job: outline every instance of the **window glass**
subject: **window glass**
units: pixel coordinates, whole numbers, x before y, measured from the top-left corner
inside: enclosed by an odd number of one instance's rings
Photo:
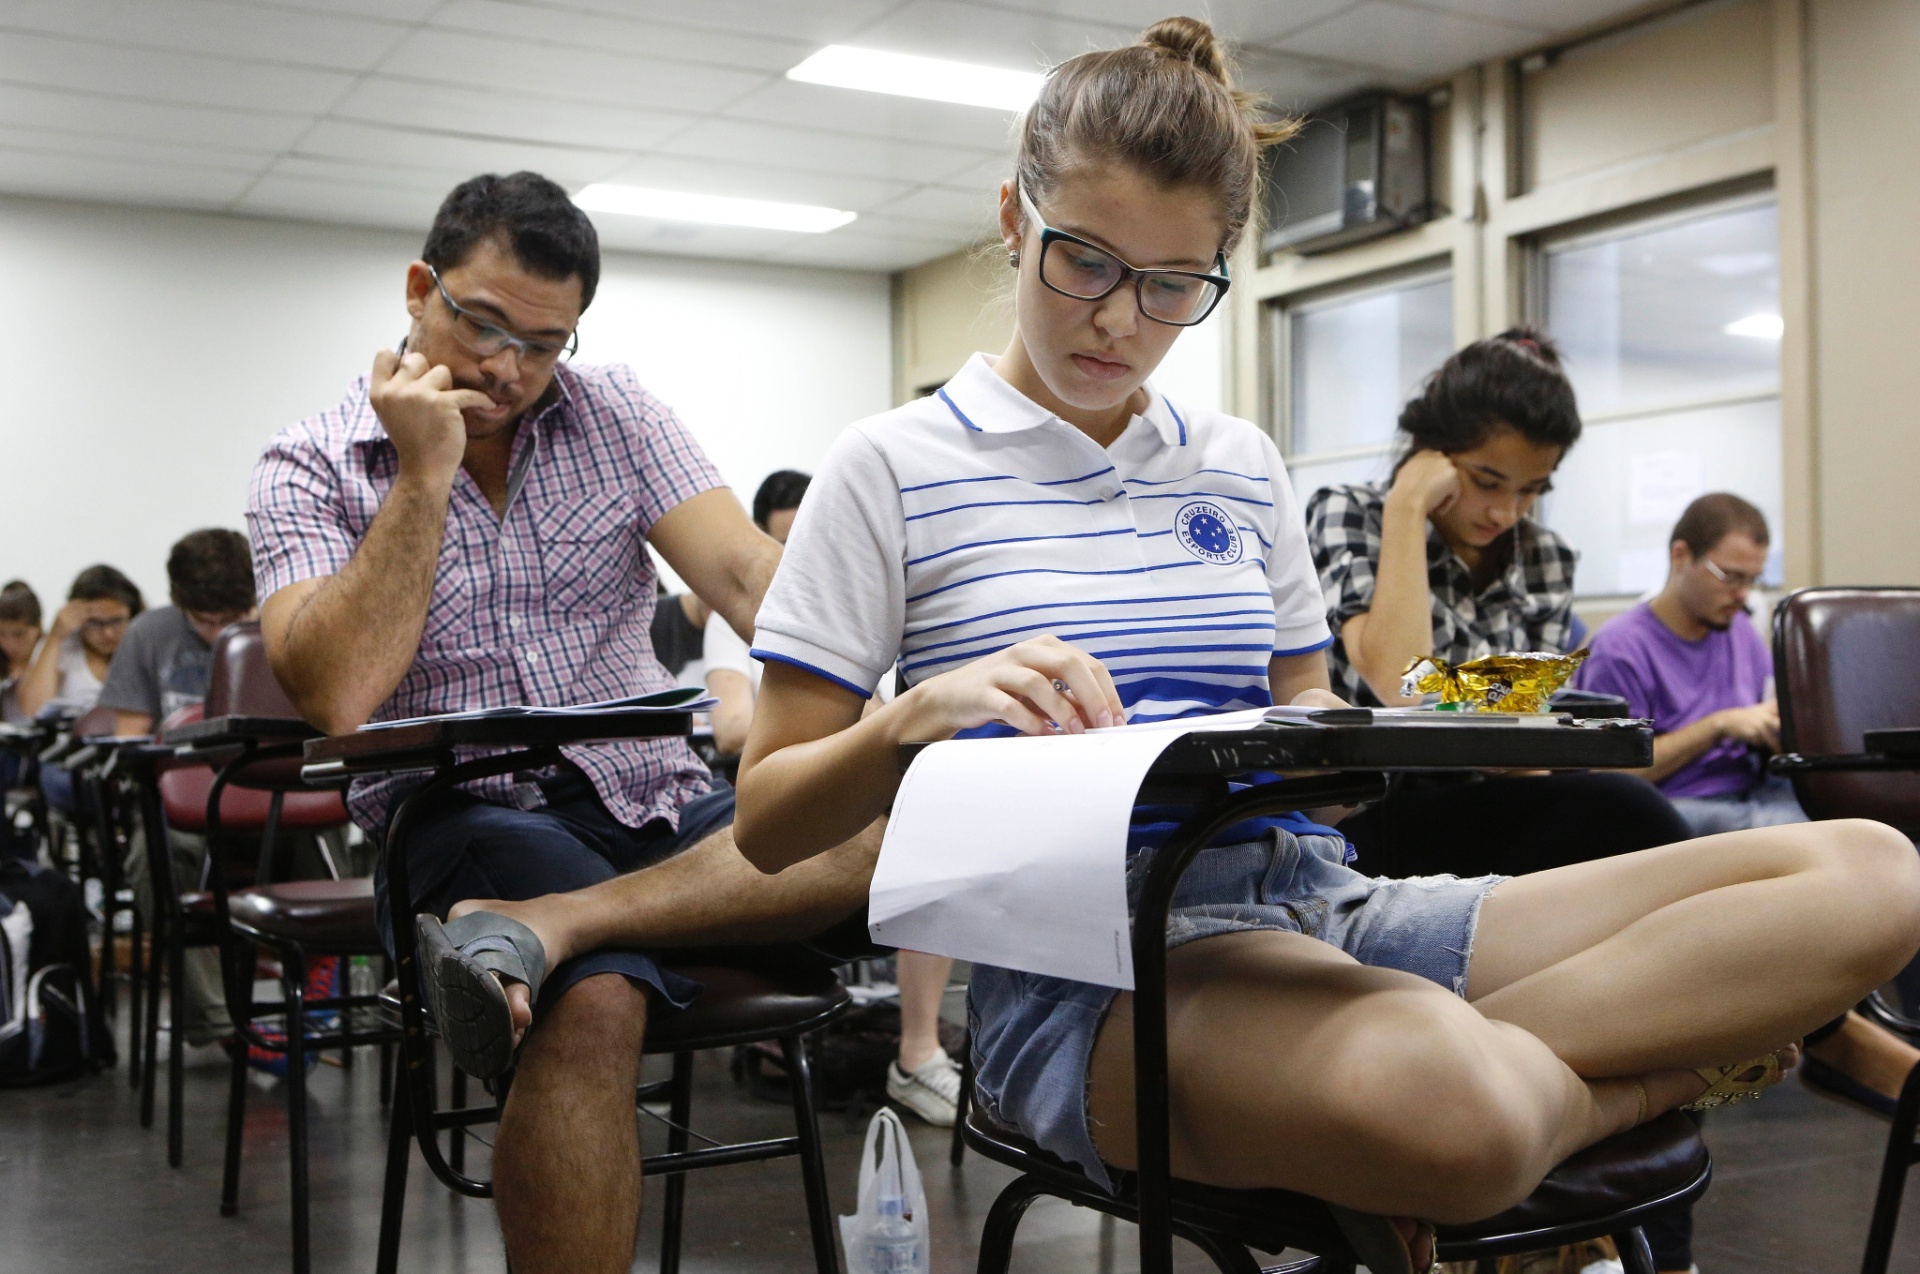
[[[1547,326],[1561,346],[1584,415],[1590,418],[1778,391],[1781,330],[1776,210],[1771,203],[1716,212],[1551,247],[1545,252]]]
[[[1669,533],[1687,503],[1708,491],[1731,491],[1755,503],[1767,516],[1776,550],[1768,565],[1767,583],[1781,579],[1782,491],[1779,385],[1780,321],[1776,217],[1773,205],[1744,204],[1544,247],[1544,324],[1561,346],[1587,428],[1562,465],[1540,515],[1582,553],[1575,579],[1578,596],[1644,595],[1665,582]]]
[[[1401,409],[1421,380],[1446,358],[1453,348],[1451,273],[1427,274],[1392,286],[1287,308],[1284,327],[1289,382],[1271,400],[1288,404],[1285,451],[1295,458],[1389,444]]]

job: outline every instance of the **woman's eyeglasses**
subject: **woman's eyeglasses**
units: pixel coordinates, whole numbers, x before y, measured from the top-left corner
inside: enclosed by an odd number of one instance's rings
[[[1175,326],[1194,326],[1207,318],[1231,286],[1223,253],[1216,258],[1217,273],[1133,267],[1111,252],[1071,234],[1047,226],[1023,188],[1018,192],[1023,210],[1040,231],[1039,277],[1049,289],[1071,298],[1090,301],[1104,299],[1132,277],[1140,312],[1151,320]]]
[[[458,339],[473,353],[482,358],[492,358],[511,346],[522,364],[539,367],[550,366],[573,355],[578,347],[577,331],[564,343],[530,339],[517,336],[454,302],[444,286],[436,269],[430,265],[428,269],[445,304],[456,317],[455,330]]]

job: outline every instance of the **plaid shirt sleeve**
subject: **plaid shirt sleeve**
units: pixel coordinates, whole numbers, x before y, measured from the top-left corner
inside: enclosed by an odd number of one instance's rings
[[[622,407],[634,412],[633,426],[638,443],[638,487],[640,523],[644,531],[675,507],[694,496],[726,485],[722,476],[676,413],[640,386],[631,369],[623,364],[608,366]]]
[[[352,557],[358,540],[349,528],[337,470],[308,422],[277,434],[262,453],[252,472],[246,513],[258,596],[263,600],[293,583],[338,573]]]
[[[1376,587],[1376,574],[1382,547],[1382,503],[1378,494],[1359,486],[1337,486],[1319,489],[1309,501],[1306,512],[1307,532],[1325,603],[1329,628],[1337,635],[1345,621],[1370,610]]]

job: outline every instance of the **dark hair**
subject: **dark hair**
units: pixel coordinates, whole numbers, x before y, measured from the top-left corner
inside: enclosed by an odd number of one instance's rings
[[[767,476],[756,491],[752,504],[752,518],[763,531],[767,529],[771,514],[778,511],[798,508],[811,482],[811,475],[796,470],[779,470]]]
[[[1769,529],[1763,513],[1750,502],[1734,494],[1721,492],[1700,496],[1690,503],[1674,526],[1669,542],[1680,541],[1685,543],[1691,555],[1698,559],[1717,546],[1729,534],[1737,531],[1747,534],[1757,545],[1768,546],[1770,542]]]
[[[37,628],[41,626],[43,617],[41,604],[34,590],[23,580],[13,580],[0,587],[0,622],[26,623]]]
[[[171,601],[183,610],[216,614],[252,611],[258,599],[247,537],[236,531],[214,528],[190,532],[172,547],[167,564]]]
[[[595,294],[601,269],[597,232],[588,216],[572,202],[563,188],[537,173],[522,171],[506,176],[482,174],[457,185],[440,205],[422,252],[422,259],[442,273],[461,264],[479,242],[495,237],[504,238],[520,265],[535,274],[558,280],[578,276],[581,286],[581,312],[589,306]]]
[[[1399,463],[1418,450],[1429,449],[1451,455],[1482,445],[1497,426],[1511,427],[1532,443],[1568,449],[1579,439],[1582,427],[1572,387],[1563,370],[1558,349],[1547,336],[1531,328],[1516,327],[1456,351],[1427,379],[1420,394],[1404,406],[1397,425],[1406,438]]]
[[[1125,164],[1164,188],[1193,187],[1215,197],[1226,227],[1222,251],[1230,255],[1248,221],[1258,185],[1260,148],[1292,137],[1299,123],[1264,119],[1257,97],[1234,90],[1229,62],[1211,27],[1196,18],[1172,17],[1152,25],[1133,46],[1083,53],[1053,68],[1022,123],[1015,173],[1019,186],[1035,201],[1044,201],[1064,175],[1079,166]]]
[[[131,616],[138,616],[144,609],[144,599],[138,587],[123,573],[110,565],[98,564],[85,569],[75,577],[68,594],[68,601],[117,601],[126,605]]]

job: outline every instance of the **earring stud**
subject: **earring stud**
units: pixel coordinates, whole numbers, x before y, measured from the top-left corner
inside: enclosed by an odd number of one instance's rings
[[[1017,269],[1019,265],[1019,253],[1011,250],[1008,254],[1008,262],[1010,266]]]

